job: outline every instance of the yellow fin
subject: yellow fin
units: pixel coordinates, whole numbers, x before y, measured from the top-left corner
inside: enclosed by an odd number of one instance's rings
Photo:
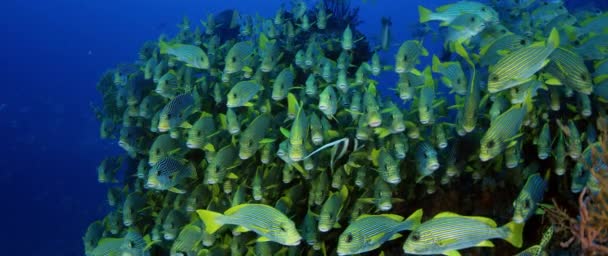
[[[481,242],[476,245],[478,247],[494,247],[494,244],[489,240],[485,240]]]
[[[238,226],[238,227],[234,229],[235,232],[242,233],[249,232],[250,230],[243,226]]]
[[[223,215],[219,213],[207,210],[205,210],[201,209],[196,211],[200,218],[204,223],[205,225],[205,229],[207,233],[212,234],[216,232],[222,225],[223,224],[218,222],[218,218],[221,218]]]
[[[452,251],[446,251],[441,254],[443,254],[449,256],[461,256],[461,255],[458,251],[454,250],[450,250]]]

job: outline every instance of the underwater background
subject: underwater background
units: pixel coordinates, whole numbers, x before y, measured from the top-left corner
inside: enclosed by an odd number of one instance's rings
[[[95,87],[104,72],[120,63],[129,63],[137,59],[139,50],[146,41],[156,41],[161,33],[173,36],[178,32],[177,25],[186,15],[196,27],[211,13],[217,13],[227,9],[236,9],[242,14],[255,15],[271,18],[284,1],[273,0],[263,1],[208,1],[196,0],[162,1],[155,0],[101,1],[58,0],[54,1],[20,1],[10,0],[3,2],[0,12],[2,61],[0,95],[0,135],[2,142],[0,149],[0,185],[3,195],[1,243],[3,255],[84,255],[83,236],[90,223],[103,217],[112,209],[106,204],[109,185],[98,183],[96,167],[107,156],[125,154],[115,139],[101,139],[99,135],[99,123],[90,104],[101,105],[101,94]],[[401,42],[415,38],[419,17],[417,6],[422,5],[431,10],[454,1],[442,0],[417,1],[352,0],[352,7],[360,7],[359,18],[362,22],[356,29],[365,35],[372,46],[380,42],[381,17],[390,17],[392,22],[392,42],[390,49],[381,53],[382,63],[392,63]],[[443,39],[424,34],[424,46],[431,54],[423,58],[419,66],[431,65],[432,54],[440,55],[443,50]],[[564,1],[569,10],[592,8],[608,11],[608,1]],[[395,84],[398,78],[391,70],[379,78],[380,83]],[[394,96],[394,92],[384,88],[379,88],[384,95]],[[310,9],[315,2],[309,2]]]

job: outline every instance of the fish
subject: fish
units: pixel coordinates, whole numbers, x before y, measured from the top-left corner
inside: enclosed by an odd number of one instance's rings
[[[298,232],[293,221],[276,209],[270,206],[262,204],[242,204],[230,208],[222,214],[214,211],[200,209],[196,211],[198,215],[205,224],[205,231],[213,235],[221,226],[228,224],[237,225],[241,231],[251,230],[261,236],[256,240],[262,242],[267,241],[271,241],[288,246],[296,246],[300,244],[302,237]]]
[[[549,157],[549,156],[551,152],[551,135],[549,125],[548,123],[545,123],[541,129],[541,131],[537,138],[535,143],[537,146],[537,154],[539,159],[543,160]]]
[[[452,23],[455,19],[463,14],[471,14],[479,16],[487,23],[498,23],[499,14],[494,9],[480,2],[468,1],[460,1],[453,4],[444,5],[436,9],[436,12],[432,12],[431,10],[427,9],[422,6],[418,6],[419,16],[419,22],[424,23],[430,21],[441,21],[441,26],[446,26]]]
[[[207,166],[205,169],[205,180],[207,184],[219,184],[223,181],[227,174],[228,170],[233,168],[239,165],[240,163],[238,156],[238,150],[233,144],[229,144],[219,149],[216,154],[211,161],[209,161]],[[227,177],[232,178],[237,178],[232,173]]]
[[[532,215],[536,213],[538,204],[542,202],[544,195],[544,193],[547,187],[547,182],[537,173],[536,173],[529,176],[526,182],[515,201],[513,202],[514,212],[512,219],[514,222],[520,224],[526,222]]]
[[[432,175],[440,166],[437,156],[437,152],[432,145],[426,142],[421,142],[418,147],[416,157],[418,174],[419,174],[418,182],[422,180],[425,177]]]
[[[337,105],[337,98],[336,93],[332,86],[326,86],[324,90],[319,94],[319,101],[318,106],[319,110],[329,118],[333,118],[333,117],[337,111],[338,106]]]
[[[266,134],[270,126],[271,120],[271,116],[268,114],[262,114],[254,119],[250,124],[240,135],[238,145],[239,143],[239,152],[238,154],[240,159],[245,160],[251,158],[258,150],[260,146],[260,143]]]
[[[438,73],[442,75],[441,80],[444,85],[449,88],[453,90],[450,91],[460,95],[465,95],[467,91],[467,80],[465,76],[464,72],[459,62],[444,62],[442,63],[436,55],[433,55],[432,64],[432,70],[434,73]]]
[[[193,45],[176,43],[170,44],[161,40],[159,43],[160,53],[174,56],[177,60],[185,63],[189,67],[193,67],[199,69],[209,69],[210,67],[209,59],[207,55],[200,47]]]
[[[353,34],[351,29],[350,24],[348,25],[347,25],[343,32],[342,37],[341,43],[342,49],[348,51],[352,49],[353,49],[354,45],[353,38]]]
[[[242,41],[238,42],[232,46],[226,55],[225,62],[224,73],[228,74],[232,74],[241,71],[249,70],[252,69],[248,66],[252,60],[252,57],[254,48],[252,43],[248,41]]]
[[[172,244],[170,252],[172,256],[176,256],[181,255],[181,256],[195,254],[197,249],[197,246],[201,241],[203,234],[202,228],[197,225],[193,224],[188,224],[183,227],[179,233],[177,237]]]
[[[135,224],[138,220],[143,209],[146,204],[145,199],[142,193],[138,192],[132,192],[127,195],[122,207],[122,212],[123,218],[122,216],[124,226],[129,227]]]
[[[475,216],[465,216],[450,212],[443,212],[434,216],[432,219],[422,223],[410,233],[403,245],[403,252],[410,254],[432,254],[461,255],[457,250],[473,247],[492,247],[495,245],[488,239],[498,238],[503,239],[518,248],[522,246],[523,241],[522,236],[523,228],[523,224],[518,224],[514,222],[510,222],[503,226],[497,227],[496,223],[491,219],[485,217]]]
[[[149,188],[157,190],[168,190],[172,192],[182,194],[186,192],[183,188],[177,187],[187,178],[195,179],[197,175],[195,167],[190,163],[185,163],[173,157],[163,157],[150,169],[146,185]]]
[[[423,46],[421,42],[416,40],[409,40],[402,43],[395,57],[395,72],[399,74],[407,72],[412,72],[419,73],[421,72],[416,72],[415,67],[420,62],[419,57],[422,56],[428,56],[428,52]]]
[[[185,214],[178,210],[174,209],[171,210],[163,221],[162,228],[163,226],[163,238],[166,240],[171,241],[175,239],[183,225],[185,225],[188,219]]]
[[[593,83],[591,74],[587,68],[582,57],[576,53],[563,47],[558,47],[549,55],[550,63],[546,66],[545,70],[566,86],[586,95],[590,95],[593,91]]]
[[[423,212],[422,209],[418,209],[406,219],[401,216],[392,214],[369,215],[365,214],[360,216],[351,223],[342,233],[338,239],[337,252],[338,255],[348,255],[364,253],[378,248],[387,241],[402,237],[398,232],[406,230],[412,230],[420,225]]]
[[[263,87],[258,83],[252,80],[245,81],[241,81],[234,85],[228,93],[227,98],[226,106],[229,108],[233,108],[245,106],[249,107],[254,105],[250,101],[255,97],[259,91],[263,90]]]
[[[479,157],[481,161],[485,162],[493,158],[499,154],[507,147],[514,146],[513,143],[517,137],[527,111],[523,105],[512,106],[512,107],[500,115],[491,123],[489,128],[482,137],[481,141]]]
[[[339,222],[344,206],[348,197],[348,190],[346,186],[342,185],[340,191],[331,193],[327,199],[323,204],[319,215],[318,228],[319,232],[327,232],[335,227],[338,228],[340,227]]]
[[[194,111],[196,102],[195,98],[192,94],[188,93],[178,95],[166,104],[161,111],[159,122],[157,127],[159,132],[165,132],[178,127],[182,125],[185,121],[188,116]]]
[[[434,108],[435,94],[435,86],[431,74],[431,70],[428,66],[423,72],[425,77],[425,82],[424,86],[420,90],[420,94],[418,100],[418,110],[419,122],[424,125],[433,124],[435,120]]]
[[[124,158],[120,157],[108,157],[103,159],[99,166],[97,168],[98,183],[119,183],[116,177],[116,173],[121,169]]]
[[[392,23],[390,17],[382,17],[381,20],[382,27],[381,30],[381,40],[380,49],[385,50],[385,51],[389,49],[391,42],[391,29]]]
[[[378,155],[378,172],[381,178],[386,182],[390,184],[397,184],[401,182],[399,164],[398,160],[394,159],[392,155],[385,148],[381,148]]]
[[[155,139],[150,148],[148,154],[148,165],[153,166],[162,158],[168,156],[174,155],[181,150],[178,140],[173,139],[170,135],[166,134],[161,134]]]
[[[276,101],[282,100],[286,98],[289,91],[293,85],[295,77],[293,70],[290,68],[284,68],[279,74],[276,78],[273,83],[272,90],[272,94],[271,98]]]
[[[209,149],[208,145],[212,142],[212,138],[217,132],[214,117],[209,113],[203,112],[198,120],[192,124],[192,127],[188,131],[188,135],[186,141],[186,146],[191,149],[199,148],[204,149],[202,148]]]
[[[448,26],[446,38],[446,42],[448,45],[455,44],[468,44],[471,38],[477,35],[485,29],[486,25],[485,21],[479,16],[475,14],[465,13],[455,18]]]
[[[489,68],[489,75],[487,87],[488,92],[492,93],[496,93],[527,82],[532,79],[534,74],[544,67],[549,63],[549,57],[559,45],[559,33],[554,28],[546,42],[537,42],[514,51],[501,58],[497,63]]]

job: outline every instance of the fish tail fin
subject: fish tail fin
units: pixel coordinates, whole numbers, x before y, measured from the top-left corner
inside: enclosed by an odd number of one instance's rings
[[[159,43],[160,53],[162,54],[166,54],[168,50],[169,46],[167,42],[166,42],[161,39],[160,38]]]
[[[205,229],[207,233],[212,234],[216,232],[223,224],[219,220],[223,215],[219,213],[207,210],[201,209],[196,211],[199,216],[204,223],[205,225]]]
[[[560,41],[559,32],[557,31],[558,30],[554,28],[552,29],[547,42],[551,47],[555,49],[555,48],[559,47]]]
[[[436,55],[433,55],[432,62],[432,71],[435,73],[439,73],[439,68],[441,64],[440,60],[439,59]]]
[[[513,221],[512,221],[499,228],[503,230],[504,234],[504,240],[505,240],[514,246],[518,248],[522,247],[523,241],[523,231],[524,225],[525,223],[518,224]]]
[[[413,230],[417,228],[421,223],[421,221],[423,213],[423,209],[418,209],[418,210],[411,214],[406,220],[401,223],[403,223],[400,229],[401,230]]]
[[[432,11],[422,6],[418,6],[419,16],[419,22],[422,23],[429,21],[431,19]]]

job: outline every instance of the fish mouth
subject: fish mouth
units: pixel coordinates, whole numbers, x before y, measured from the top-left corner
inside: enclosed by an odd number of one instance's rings
[[[524,221],[524,220],[521,216],[517,215],[518,216],[513,216],[512,220],[516,223],[519,224],[523,223]]]
[[[134,222],[130,221],[125,220],[124,222],[123,220],[123,224],[128,227],[132,225],[133,223]]]
[[[369,126],[372,127],[377,127],[381,125],[381,121],[377,120],[379,121],[373,121],[369,123]]]
[[[319,105],[319,110],[324,111],[328,109],[328,106],[323,104],[324,105]]]
[[[319,226],[318,229],[320,232],[328,232],[329,230],[330,229],[324,226]]]
[[[482,162],[485,162],[491,159],[492,158],[487,155],[480,155],[479,157]]]
[[[276,101],[282,100],[284,98],[281,96],[272,96],[271,98]]]
[[[169,127],[167,126],[162,125],[164,126],[162,126],[160,125],[157,127],[159,132],[165,132],[169,130]]]
[[[245,160],[250,158],[251,156],[251,154],[245,153],[239,153],[239,157],[241,160]]]
[[[172,240],[176,237],[172,234],[169,234],[165,233],[164,236],[165,239],[168,240]]]
[[[391,209],[392,208],[392,204],[388,203],[383,203],[379,205],[380,210],[387,211]]]
[[[187,141],[186,146],[191,149],[195,149],[198,148],[199,145],[196,144],[192,142],[188,142]]]
[[[405,68],[404,68],[399,67],[395,69],[395,72],[398,73],[404,73],[405,72]]]

